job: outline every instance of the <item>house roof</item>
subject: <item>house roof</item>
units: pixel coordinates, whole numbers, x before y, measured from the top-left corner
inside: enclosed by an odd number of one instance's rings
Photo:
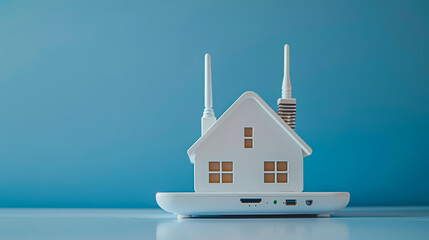
[[[208,131],[204,134],[189,148],[187,152],[190,158],[191,163],[194,163],[195,156],[195,152],[206,140],[217,128],[221,126],[223,122],[227,121],[228,117],[239,107],[241,103],[249,99],[253,99],[264,109],[266,113],[272,117],[275,121],[284,131],[288,135],[295,141],[302,150],[304,158],[312,153],[312,149],[300,138],[296,132],[289,127],[280,117],[277,113],[273,111],[269,105],[258,95],[255,92],[249,91],[242,94],[227,110],[214,124]]]

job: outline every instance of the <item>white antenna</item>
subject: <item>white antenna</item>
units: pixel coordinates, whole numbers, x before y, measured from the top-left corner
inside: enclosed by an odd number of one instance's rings
[[[282,98],[285,99],[290,99],[292,90],[290,79],[289,57],[289,46],[287,43],[284,47],[284,73],[282,89]]]
[[[205,101],[203,115],[201,119],[201,125],[202,123],[201,129],[202,135],[216,122],[216,118],[214,114],[213,106],[212,91],[211,67],[211,57],[209,54],[205,54]]]
[[[292,98],[292,90],[290,78],[289,57],[289,46],[287,43],[284,47],[284,74],[282,86],[282,96],[278,100],[278,115],[293,129],[295,129],[296,109],[296,99]]]

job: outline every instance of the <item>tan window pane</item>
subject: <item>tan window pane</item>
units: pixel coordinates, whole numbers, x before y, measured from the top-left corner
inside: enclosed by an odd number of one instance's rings
[[[209,176],[209,183],[220,183],[220,174],[218,173],[210,173]]]
[[[287,171],[287,162],[285,161],[281,161],[277,162],[277,171]]]
[[[274,166],[275,166],[274,162],[264,162],[264,171],[274,171]]]
[[[277,182],[280,183],[287,183],[287,173],[278,173],[277,176]]]
[[[233,174],[231,173],[227,173],[225,174],[226,173],[222,174],[222,183],[233,183]]]
[[[274,183],[275,181],[275,174],[273,173],[265,173],[264,176],[264,183]]]
[[[209,162],[209,171],[220,171],[220,162]]]
[[[233,171],[233,162],[222,162],[222,171]]]
[[[253,137],[253,129],[249,127],[245,127],[247,128],[244,128],[244,136],[247,137]]]
[[[245,147],[246,148],[253,148],[253,140],[251,139],[245,139],[245,145],[244,143]]]

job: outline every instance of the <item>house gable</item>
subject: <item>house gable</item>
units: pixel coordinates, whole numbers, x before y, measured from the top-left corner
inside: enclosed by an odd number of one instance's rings
[[[190,158],[191,163],[194,163],[195,159],[195,154],[197,150],[201,145],[205,143],[207,139],[211,137],[216,130],[222,126],[224,122],[228,120],[233,113],[246,101],[253,101],[257,103],[261,108],[273,121],[276,124],[282,129],[285,136],[290,138],[299,146],[302,151],[303,157],[310,155],[312,151],[310,147],[280,118],[256,93],[248,91],[241,95],[231,106],[216,122],[213,126],[192,145],[187,152]]]

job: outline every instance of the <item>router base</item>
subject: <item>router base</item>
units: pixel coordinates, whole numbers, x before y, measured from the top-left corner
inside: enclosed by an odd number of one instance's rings
[[[180,217],[217,216],[227,216],[242,215],[246,216],[257,215],[312,215],[320,217],[329,217],[331,213],[338,211],[346,207],[351,195],[347,192],[294,192],[250,193],[204,192],[206,193],[194,192],[172,192],[170,193],[157,193],[156,198],[158,205],[165,211],[176,214]]]

